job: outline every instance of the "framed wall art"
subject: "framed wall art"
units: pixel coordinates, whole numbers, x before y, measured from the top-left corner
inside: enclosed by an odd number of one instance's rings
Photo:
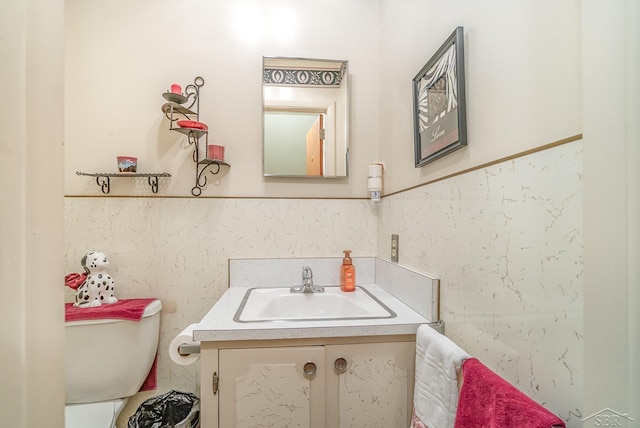
[[[457,27],[450,36],[413,79],[414,142],[415,146],[415,166],[420,167],[467,145],[464,70],[464,52],[463,27]]]

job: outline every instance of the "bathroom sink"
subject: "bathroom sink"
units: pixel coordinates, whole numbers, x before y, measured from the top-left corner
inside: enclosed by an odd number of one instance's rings
[[[291,293],[289,287],[275,288],[252,288],[247,291],[234,317],[235,322],[295,321],[328,320],[394,318],[396,314],[362,286],[358,286],[354,292],[342,292],[339,287],[324,287],[324,293]]]

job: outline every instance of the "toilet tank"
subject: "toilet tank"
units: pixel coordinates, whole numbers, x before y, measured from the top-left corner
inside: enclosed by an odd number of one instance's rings
[[[150,371],[158,348],[161,302],[155,299],[145,309],[142,319],[137,321],[110,319],[65,322],[65,404],[95,402],[129,397],[137,393]]]

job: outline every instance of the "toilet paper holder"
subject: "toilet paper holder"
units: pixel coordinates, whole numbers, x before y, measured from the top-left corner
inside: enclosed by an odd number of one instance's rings
[[[184,343],[180,345],[179,344],[178,350],[179,354],[183,356],[187,356],[193,354],[199,354],[201,351],[201,347],[200,343]]]

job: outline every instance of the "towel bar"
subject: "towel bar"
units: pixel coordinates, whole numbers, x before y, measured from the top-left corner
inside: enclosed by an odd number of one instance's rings
[[[180,345],[179,344],[178,350],[179,354],[185,356],[193,354],[199,354],[201,350],[201,346],[200,343],[184,343]]]
[[[433,328],[440,333],[444,335],[445,333],[445,324],[443,320],[439,320],[439,321],[428,323],[429,326]]]

